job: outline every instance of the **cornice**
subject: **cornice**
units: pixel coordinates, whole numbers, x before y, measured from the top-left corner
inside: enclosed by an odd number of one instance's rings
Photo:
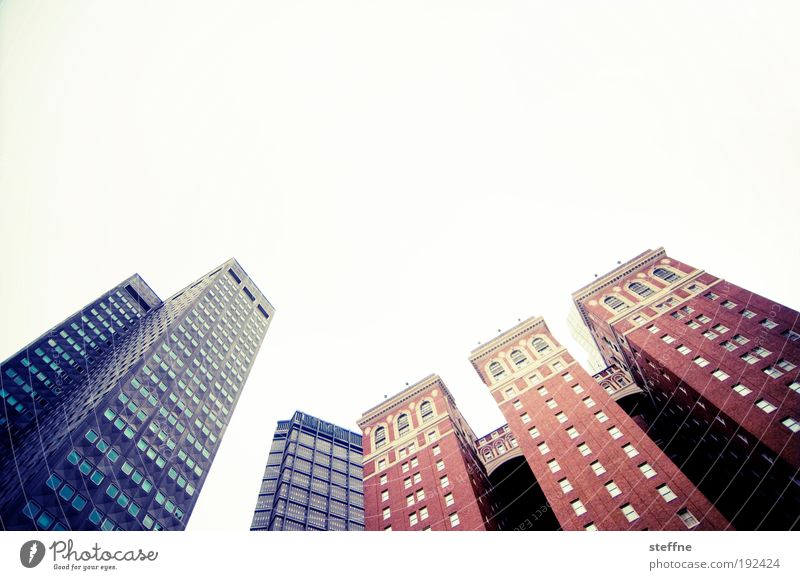
[[[357,425],[362,429],[382,414],[392,409],[421,394],[426,390],[435,385],[440,388],[454,406],[453,398],[441,379],[437,374],[431,374],[420,381],[410,386],[377,405],[369,409],[363,413],[361,418],[357,421]]]
[[[526,333],[542,325],[547,330],[544,320],[541,316],[534,316],[522,322],[505,332],[497,336],[487,343],[471,351],[469,358],[470,361],[476,369],[475,361],[490,352],[505,345]]]

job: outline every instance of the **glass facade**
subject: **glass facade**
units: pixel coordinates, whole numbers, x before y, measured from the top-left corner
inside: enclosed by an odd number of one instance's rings
[[[332,530],[339,531],[364,529],[363,458],[362,439],[360,435],[298,411],[291,420],[279,422],[270,451],[250,530]]]
[[[8,530],[171,530],[184,529],[275,310],[233,258],[164,302],[136,275],[122,282],[0,365],[2,405],[0,412],[0,528]]]

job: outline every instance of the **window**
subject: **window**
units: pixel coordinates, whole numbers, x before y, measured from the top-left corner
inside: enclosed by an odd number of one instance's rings
[[[528,431],[531,437],[535,439],[536,438],[540,436],[540,433],[536,427],[531,427]]]
[[[676,512],[685,525],[690,529],[695,527],[699,525],[699,521],[686,507]]]
[[[412,468],[414,468],[418,467],[419,462],[417,457],[413,457],[415,458],[412,458],[410,464]]]
[[[759,360],[754,354],[750,353],[746,353],[740,357],[741,359],[749,364],[754,364],[760,361]]]
[[[527,412],[525,413],[523,413],[520,417],[523,424],[529,423],[531,421],[530,417]]]
[[[714,377],[721,381],[723,381],[729,378],[729,375],[720,369],[716,369],[712,374]]]
[[[441,471],[445,469],[445,465],[443,460],[439,460],[438,462],[437,460],[436,466],[438,471]]]
[[[566,431],[570,438],[573,439],[577,438],[579,436],[579,432],[573,427],[569,427]]]
[[[550,350],[550,346],[544,339],[540,338],[535,338],[532,342],[532,346],[537,353],[541,355],[545,353]]]
[[[694,320],[689,320],[691,321],[686,322],[686,325],[690,327],[691,329],[695,329],[699,328],[700,324]]]
[[[744,317],[750,319],[754,318],[756,315],[756,313],[748,309],[744,309],[739,313]]]
[[[545,396],[547,393],[548,395],[548,389],[547,391],[546,387],[542,386],[537,389],[537,391],[540,396]]]
[[[408,472],[410,468],[408,463],[406,462],[401,465],[401,469],[403,473],[407,473]]]
[[[560,466],[557,460],[553,459],[549,461],[548,460],[547,464],[551,472],[554,473],[560,471]]]
[[[573,375],[572,377],[571,373],[567,372],[562,375],[562,378],[567,382],[574,380]]]
[[[559,423],[565,423],[568,419],[568,417],[562,412],[558,412],[555,416]]]
[[[567,493],[573,490],[573,487],[567,478],[562,478],[562,479],[558,481],[563,493]]]
[[[387,507],[383,509],[383,520],[389,519],[391,515],[391,511],[389,507]]]
[[[609,296],[604,299],[604,304],[608,307],[613,311],[621,311],[627,309],[628,305],[619,298],[615,296]]]
[[[709,299],[709,300],[716,301],[719,297],[718,295],[712,292],[709,292],[707,293],[703,296]]]
[[[649,465],[650,464],[646,462],[639,465],[639,469],[640,469],[647,479],[649,479],[656,476],[657,474],[653,468]]]
[[[447,475],[440,477],[440,484],[441,488],[445,488],[450,485],[449,484],[449,480]]]
[[[733,386],[733,390],[740,395],[744,397],[752,392],[751,389],[747,388],[747,387],[740,383],[738,384]]]
[[[412,526],[416,525],[418,522],[418,517],[416,513],[411,513],[409,516],[409,525]]]
[[[784,374],[774,366],[769,366],[763,369],[764,373],[773,378],[778,378]]]
[[[502,377],[505,373],[505,371],[500,363],[494,360],[489,366],[489,371],[495,381]]]
[[[418,472],[418,473],[413,474],[413,482],[416,483],[420,483],[421,481],[421,473]]]
[[[582,443],[578,445],[578,449],[583,456],[587,456],[592,453],[592,452],[589,446],[585,443]]]
[[[576,515],[580,516],[586,513],[586,509],[583,504],[581,500],[577,499],[570,503]]]
[[[768,318],[766,318],[760,322],[760,325],[768,329],[772,329],[776,327],[777,323]]]
[[[384,527],[384,531],[392,531],[392,529],[391,525]]]
[[[380,484],[382,485],[386,484],[388,480],[388,476],[386,474],[382,474],[380,477]]]
[[[405,435],[410,431],[410,427],[409,416],[406,414],[401,414],[398,418],[397,427],[398,425],[398,435],[401,437]]]
[[[680,354],[686,355],[690,353],[691,349],[684,345],[679,345],[676,349]]]
[[[800,423],[795,419],[790,417],[786,417],[780,422],[787,428],[794,433],[800,432]]]
[[[584,528],[587,531],[597,531],[598,529],[598,527],[592,522],[590,523],[585,525]]]
[[[511,359],[517,367],[521,367],[526,365],[528,361],[524,354],[519,350],[513,350],[510,354]]]
[[[656,488],[659,493],[664,500],[667,503],[677,498],[677,495],[670,489],[668,485],[664,484]]]
[[[711,319],[707,316],[703,314],[700,315],[695,318],[701,323],[704,324],[709,323]]]
[[[660,329],[654,325],[650,325],[647,329],[650,333],[654,334],[658,333]]]
[[[433,418],[433,407],[431,402],[426,400],[421,405],[420,409],[422,417],[422,421],[426,422]]]
[[[587,397],[582,400],[586,407],[589,408],[593,407],[596,404],[591,397]]]
[[[602,411],[598,411],[595,415],[595,416],[600,423],[605,423],[608,419],[607,415]]]
[[[709,361],[700,356],[693,358],[694,363],[702,368],[710,364]]]
[[[375,434],[375,449],[380,448],[386,444],[386,433],[385,428],[381,426],[376,429]]]
[[[557,407],[557,404],[553,398],[546,400],[546,406],[547,404],[548,408],[553,409]]]
[[[759,346],[755,348],[754,348],[752,352],[758,356],[762,358],[764,358],[768,357],[771,353],[772,352],[760,346]]]
[[[733,351],[739,347],[735,344],[729,341],[725,341],[721,343],[722,347],[729,351]]]
[[[703,333],[703,335],[706,339],[711,340],[715,339],[718,335],[714,332],[710,330],[707,331]]]
[[[785,336],[791,341],[793,342],[797,342],[800,338],[800,333],[796,332],[793,330],[788,329],[782,334]]]
[[[661,337],[661,340],[668,344],[672,344],[675,340],[676,339],[668,334],[666,334]]]
[[[590,466],[594,472],[597,476],[604,474],[606,471],[604,467],[600,462],[601,461],[595,461],[590,464]]]
[[[613,480],[606,483],[605,486],[611,497],[616,497],[622,493],[617,484]]]
[[[626,454],[629,458],[632,458],[640,454],[639,453],[638,451],[632,444],[628,443],[622,447]]]
[[[639,515],[631,504],[627,503],[620,508],[624,516],[626,517],[627,521],[632,522],[639,519]]]
[[[450,506],[454,504],[455,502],[454,498],[453,493],[447,493],[449,494],[445,494],[444,498],[445,500],[446,506]]]
[[[681,277],[672,271],[662,267],[654,269],[653,273],[656,277],[660,278],[668,282],[673,282],[679,280]]]
[[[428,508],[426,507],[422,507],[424,508],[421,508],[419,513],[421,521],[422,520],[426,520],[429,516]]]
[[[725,308],[730,310],[734,309],[737,305],[733,302],[729,300],[725,300],[721,305]]]
[[[424,500],[425,498],[425,494],[424,489],[419,489],[421,490],[417,490],[416,495],[416,500],[419,501]]]
[[[389,497],[389,494],[388,490],[383,490],[381,493],[381,501],[388,501]]]
[[[629,289],[633,292],[642,297],[646,297],[655,293],[650,287],[643,284],[639,282],[634,282],[629,285]]]
[[[411,487],[411,479],[410,477],[404,479],[404,488],[407,489]]]
[[[522,408],[522,404],[519,400],[515,400],[513,403],[513,407],[518,410]]]
[[[763,411],[768,414],[774,412],[777,408],[765,399],[761,399],[756,402],[756,406]]]
[[[800,392],[800,381],[796,380],[788,384],[788,387],[792,390],[796,392]]]
[[[449,515],[451,527],[455,528],[459,525],[460,521],[457,513],[454,513]]]
[[[537,445],[540,453],[543,455],[547,454],[550,450],[546,442],[543,442]]]
[[[432,451],[433,455],[438,455],[441,453],[440,446],[438,445],[436,445],[432,447]]]
[[[377,469],[380,470],[384,469],[386,466],[386,459],[379,459],[377,462]]]
[[[714,331],[720,334],[723,334],[729,331],[729,328],[721,324],[718,324],[713,327]]]
[[[785,359],[782,359],[777,362],[777,366],[781,369],[788,372],[796,368],[796,365],[789,361]]]
[[[573,386],[572,389],[575,393],[576,394],[580,394],[585,391],[584,390],[581,385],[577,384]]]
[[[734,334],[733,340],[740,345],[743,345],[750,341],[749,340],[749,339],[744,336],[740,334],[736,334],[735,336]]]

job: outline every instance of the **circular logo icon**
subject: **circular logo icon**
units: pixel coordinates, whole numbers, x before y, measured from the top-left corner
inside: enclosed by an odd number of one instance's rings
[[[27,568],[33,568],[40,564],[44,557],[46,550],[44,544],[37,540],[32,540],[24,543],[20,550],[20,560],[23,566]]]

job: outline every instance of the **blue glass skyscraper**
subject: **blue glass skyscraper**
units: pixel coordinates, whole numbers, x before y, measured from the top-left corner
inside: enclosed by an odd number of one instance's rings
[[[358,434],[298,411],[291,420],[279,421],[270,451],[250,530],[316,530],[355,531],[364,529],[363,460],[362,436]]]
[[[163,302],[137,274],[123,281],[0,365],[0,528],[7,530],[135,530],[184,529],[275,310],[238,263],[232,259]]]

